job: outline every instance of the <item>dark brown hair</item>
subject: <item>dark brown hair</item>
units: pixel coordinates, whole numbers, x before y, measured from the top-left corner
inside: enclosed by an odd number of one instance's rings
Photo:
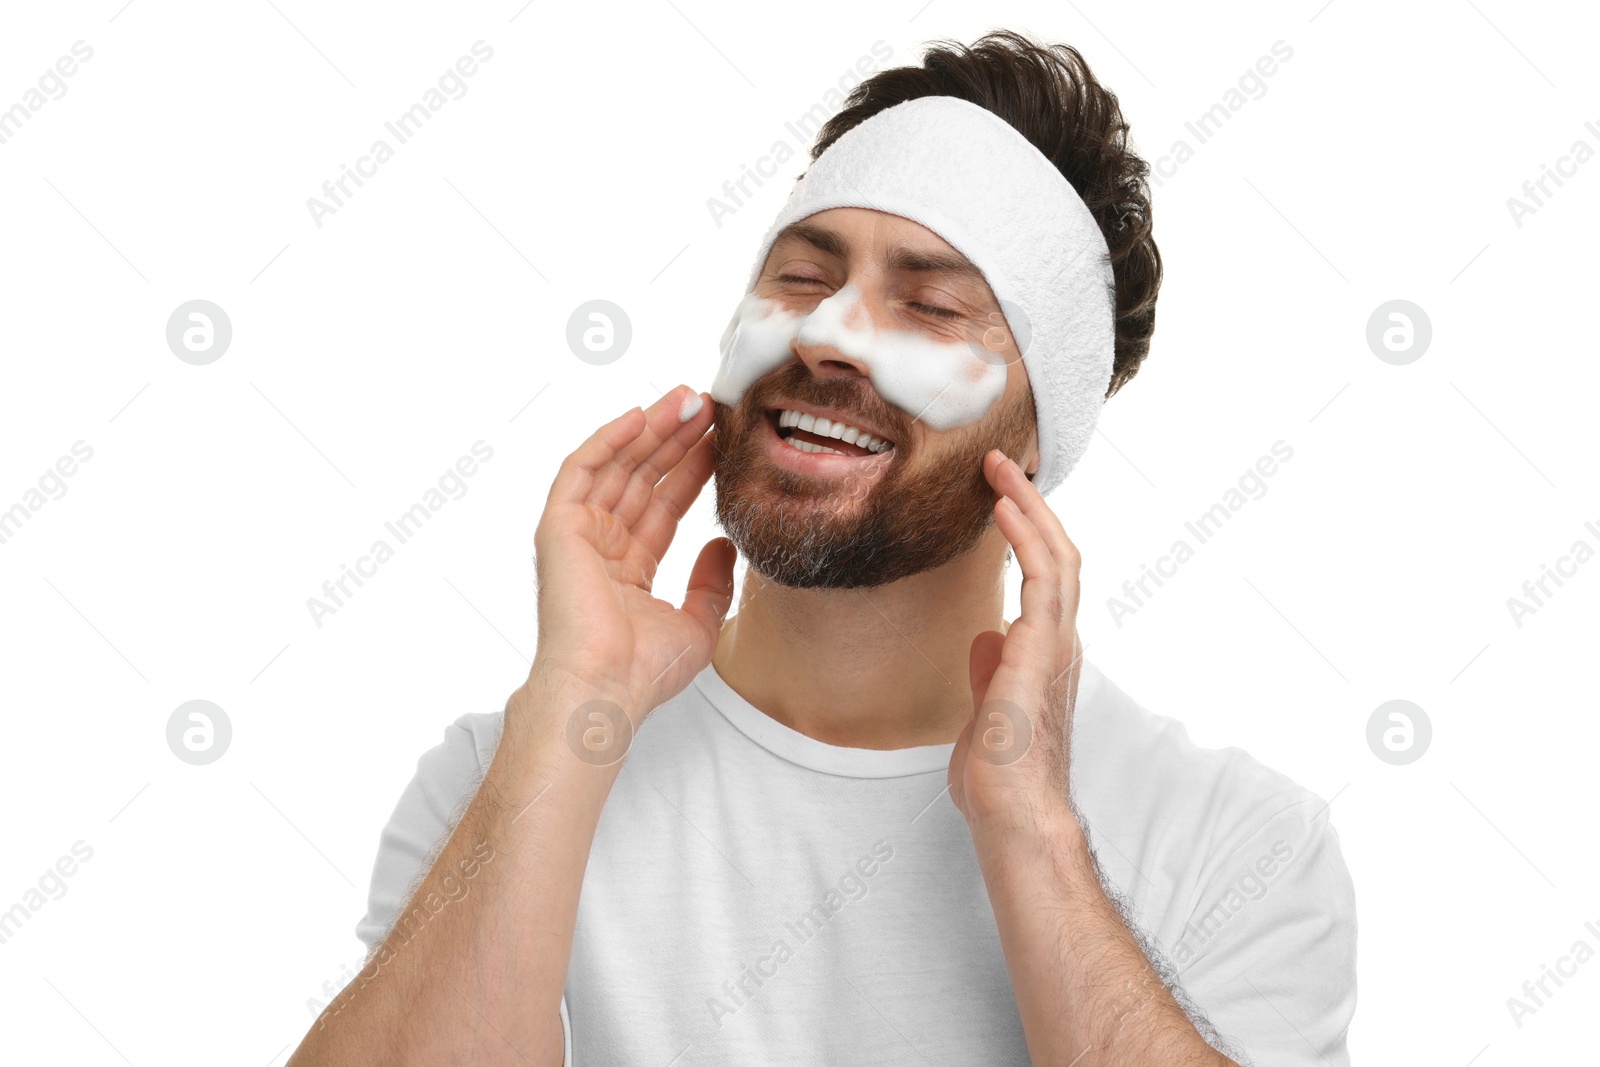
[[[958,97],[990,110],[1015,128],[1058,168],[1092,212],[1108,245],[1116,292],[1115,354],[1108,399],[1136,374],[1147,354],[1155,322],[1155,304],[1162,276],[1161,258],[1152,236],[1149,166],[1127,144],[1128,130],[1116,96],[1096,80],[1082,55],[1070,45],[1044,45],[1013,31],[995,30],[967,46],[949,39],[930,42],[920,65],[883,69],[851,90],[842,109],[825,123],[810,154],[813,162],[846,131],[880,111],[907,100],[936,95]]]

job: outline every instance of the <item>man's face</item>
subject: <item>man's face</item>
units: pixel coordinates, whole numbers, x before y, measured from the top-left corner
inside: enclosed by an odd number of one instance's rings
[[[1030,472],[1038,465],[1033,404],[1020,352],[993,293],[978,270],[937,234],[903,217],[862,208],[836,208],[817,213],[788,228],[775,241],[753,292],[796,316],[809,316],[821,302],[850,285],[860,298],[845,325],[898,343],[898,353],[857,350],[853,356],[831,343],[805,343],[806,330],[789,345],[794,358],[756,380],[735,407],[717,404],[714,434],[717,519],[754,568],[768,579],[797,588],[871,588],[945,564],[973,547],[992,522],[994,495],[981,470],[988,449],[999,447]],[[916,351],[917,341],[968,346],[974,379],[985,369],[1004,367],[1004,393],[975,421],[940,430],[885,400],[873,383],[871,369]],[[865,430],[891,447],[876,453],[796,425],[792,411]],[[966,374],[956,374],[950,388],[964,389]]]

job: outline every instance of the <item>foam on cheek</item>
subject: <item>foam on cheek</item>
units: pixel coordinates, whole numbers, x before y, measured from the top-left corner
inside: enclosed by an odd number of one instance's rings
[[[984,358],[977,346],[965,342],[942,343],[911,332],[873,329],[858,288],[852,282],[819,303],[809,315],[792,314],[774,302],[750,292],[740,303],[721,341],[722,361],[710,392],[719,403],[735,406],[754,382],[794,358],[792,343],[797,337],[802,344],[829,346],[862,364],[884,400],[939,431],[978,421],[1004,393],[1007,375],[1004,361]]]
[[[797,335],[802,344],[830,346],[863,364],[879,394],[892,404],[938,431],[978,421],[1005,392],[1007,373],[1003,360],[983,358],[977,345],[964,342],[940,342],[912,332],[874,329],[860,298],[860,291],[852,282],[822,302],[801,325]],[[852,319],[864,325],[851,327]]]
[[[791,345],[803,316],[786,311],[776,303],[752,292],[742,299],[721,339],[721,363],[710,390],[713,400],[734,407],[757,380],[794,358]]]

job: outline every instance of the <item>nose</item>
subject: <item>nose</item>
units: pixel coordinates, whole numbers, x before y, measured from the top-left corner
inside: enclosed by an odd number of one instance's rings
[[[853,283],[849,283],[820,302],[800,324],[792,347],[797,357],[804,362],[815,376],[871,377],[869,360],[874,334],[870,313],[864,302],[860,288]]]

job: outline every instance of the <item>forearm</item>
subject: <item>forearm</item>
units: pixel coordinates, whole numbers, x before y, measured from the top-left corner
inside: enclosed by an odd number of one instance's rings
[[[1222,1067],[1233,1062],[1207,1044],[1154,969],[1099,882],[1085,835],[1070,809],[1061,808],[992,828],[974,828],[975,841],[1033,1064],[1044,1067]]]
[[[568,966],[583,874],[603,804],[620,764],[601,768],[578,760],[563,738],[567,712],[591,696],[547,681],[522,687],[507,706],[500,744],[481,785],[426,876],[367,965],[321,1015],[288,1066],[363,1063],[403,1065],[448,1063],[560,1065],[563,1056],[559,1007]]]

